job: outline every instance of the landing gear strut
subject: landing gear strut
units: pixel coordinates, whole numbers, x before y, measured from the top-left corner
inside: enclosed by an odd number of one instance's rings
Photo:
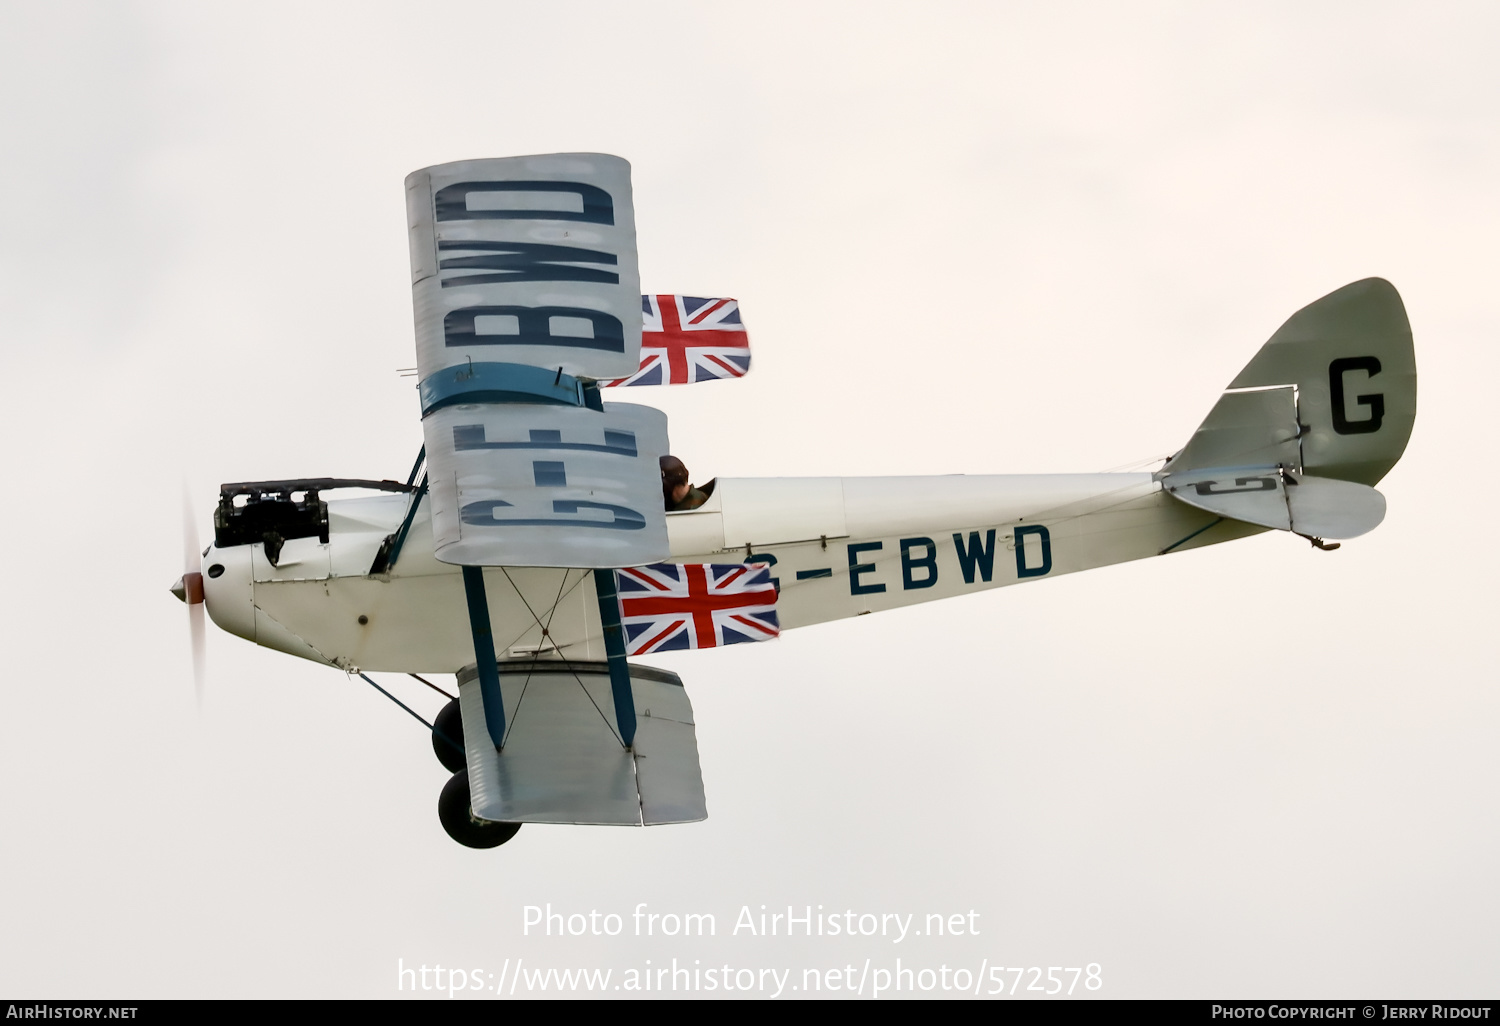
[[[438,805],[439,818],[445,830],[452,839],[465,846],[480,849],[496,847],[507,842],[519,831],[521,824],[476,819],[472,814],[469,779],[467,769],[462,769],[455,773],[442,790]]]

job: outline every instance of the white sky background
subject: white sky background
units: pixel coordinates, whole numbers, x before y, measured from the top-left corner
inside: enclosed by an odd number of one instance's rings
[[[395,996],[397,961],[498,972],[507,957],[537,967],[662,965],[802,968],[1102,965],[1105,997],[1494,996],[1500,959],[1500,744],[1493,661],[1495,460],[1500,209],[1500,13],[1492,4],[1347,4],[551,5],[6,5],[0,8],[4,428],[9,445],[3,620],[8,682],[0,724],[0,990],[37,997]],[[1403,292],[1417,339],[1421,408],[1407,456],[1382,485],[1391,509],[1381,529],[1328,555],[1284,534],[796,632],[771,645],[657,659],[683,675],[696,708],[710,820],[656,829],[528,827],[506,848],[476,853],[451,843],[435,818],[442,771],[421,728],[362,683],[209,629],[209,699],[194,711],[185,611],[165,590],[181,570],[180,481],[189,480],[205,539],[219,481],[300,475],[403,476],[420,444],[412,349],[402,179],[412,169],[454,159],[580,149],[619,153],[632,161],[644,288],[740,298],[757,356],[749,379],[635,396],[669,411],[675,448],[698,476],[1091,471],[1180,447],[1231,377],[1291,312],[1347,282],[1379,274]],[[728,936],[742,904],[873,913],[979,912],[979,937],[834,940]],[[549,902],[560,912],[714,912],[720,936],[704,940],[523,938],[522,906]],[[385,679],[427,715],[437,710],[419,684]]]

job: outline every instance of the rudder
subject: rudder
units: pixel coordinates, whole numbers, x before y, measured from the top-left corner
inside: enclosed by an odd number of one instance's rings
[[[1397,463],[1408,442],[1416,413],[1416,373],[1411,330],[1402,300],[1394,287],[1384,279],[1372,278],[1352,283],[1304,307],[1287,320],[1238,375],[1188,445],[1163,468],[1169,472],[1267,462],[1296,467],[1307,474],[1373,486]]]

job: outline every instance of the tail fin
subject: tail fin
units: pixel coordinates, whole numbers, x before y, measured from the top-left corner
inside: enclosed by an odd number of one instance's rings
[[[1410,325],[1401,298],[1391,283],[1374,277],[1345,286],[1293,314],[1237,376],[1185,448],[1163,468],[1170,473],[1213,468],[1271,466],[1373,486],[1397,463],[1408,442],[1416,413],[1416,373]]]

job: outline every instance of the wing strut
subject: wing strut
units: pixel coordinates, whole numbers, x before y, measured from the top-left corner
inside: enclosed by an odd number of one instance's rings
[[[605,568],[593,570],[617,723],[621,739],[626,748],[632,748],[637,728],[634,699],[632,689],[614,570]]]
[[[482,567],[465,565],[462,570],[475,649],[477,674],[480,684],[484,715],[488,732],[495,749],[500,751],[505,735],[505,715],[484,584]]]

